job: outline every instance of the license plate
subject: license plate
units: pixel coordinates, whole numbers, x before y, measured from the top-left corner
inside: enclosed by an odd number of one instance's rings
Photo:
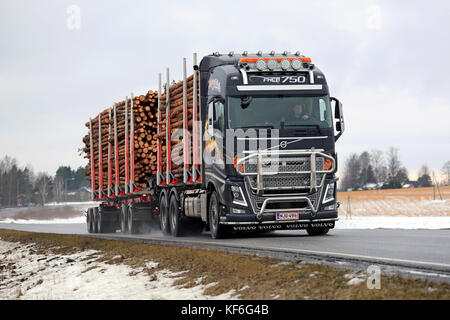
[[[276,220],[298,220],[299,218],[299,212],[276,212]]]

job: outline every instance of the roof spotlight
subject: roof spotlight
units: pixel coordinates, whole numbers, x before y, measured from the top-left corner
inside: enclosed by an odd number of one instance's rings
[[[295,55],[298,56],[300,56],[300,52],[298,51],[296,51]]]
[[[283,59],[281,62],[281,68],[284,70],[286,70],[290,68],[291,64],[289,60],[290,59]]]
[[[247,50],[246,52],[245,50],[243,53],[244,56],[247,56],[248,54]]]
[[[274,59],[270,59],[269,61],[268,59],[267,65],[270,70],[273,70],[277,68],[278,64],[278,62]]]
[[[261,71],[265,70],[267,68],[267,64],[265,60],[264,59],[261,59],[257,60],[256,64],[256,68]]]
[[[258,51],[257,54],[259,56],[263,55],[262,54],[262,51]]]
[[[229,56],[233,56],[234,54],[233,50],[232,52],[231,50],[229,53]]]
[[[270,54],[270,55],[274,56],[275,55],[275,51],[271,51]]]
[[[296,70],[298,70],[302,67],[302,63],[300,59],[293,59],[291,63],[292,68]]]
[[[283,54],[283,55],[287,56],[288,55],[288,51],[284,51]]]

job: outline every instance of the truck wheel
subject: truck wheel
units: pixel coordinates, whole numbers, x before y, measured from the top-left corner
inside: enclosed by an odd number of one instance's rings
[[[162,233],[166,235],[170,234],[170,226],[168,210],[167,197],[163,195],[160,200],[160,209],[159,207],[160,215],[160,224]]]
[[[128,210],[127,205],[123,204],[121,207],[120,218],[121,232],[124,234],[128,233],[127,213]]]
[[[183,230],[182,226],[181,217],[181,211],[180,213],[178,202],[175,196],[172,196],[170,199],[169,213],[170,221],[170,227],[172,236],[177,237],[181,235]]]
[[[307,233],[311,236],[324,235],[328,233],[329,229],[329,228],[314,227],[310,227],[306,229]]]
[[[92,208],[89,208],[87,212],[86,219],[87,229],[88,233],[92,233],[93,231],[92,219],[93,220]]]
[[[93,211],[92,217],[93,215],[93,219],[91,219],[92,227],[92,233],[98,233],[97,222],[98,215],[99,209],[98,207],[94,207],[92,213]]]
[[[223,238],[227,235],[226,234],[225,226],[219,224],[220,218],[220,210],[219,203],[217,195],[215,191],[213,191],[210,197],[208,215],[209,213],[209,223],[211,235],[212,238],[217,239]]]
[[[105,224],[103,215],[101,211],[102,210],[98,210],[97,217],[97,232],[100,233],[105,233]]]
[[[128,213],[127,220],[128,228],[127,226],[128,231],[132,234],[137,234],[138,232],[138,225],[137,221],[133,221],[133,217],[135,213],[135,210],[138,210],[132,206],[131,205],[128,209]]]

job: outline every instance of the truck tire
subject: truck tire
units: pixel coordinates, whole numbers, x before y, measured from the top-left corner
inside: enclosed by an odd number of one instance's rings
[[[98,233],[111,233],[115,232],[115,223],[116,222],[111,219],[111,212],[107,212],[109,213],[107,214],[104,212],[109,210],[105,209],[99,208],[97,218],[97,229]]]
[[[93,219],[91,220],[92,224],[92,233],[98,233],[97,222],[98,213],[99,209],[98,207],[94,207],[92,213]]]
[[[88,233],[93,233],[93,226],[92,222],[93,218],[93,212],[92,214],[93,208],[88,208],[87,215],[86,214],[86,219],[87,229]]]
[[[121,207],[120,218],[121,232],[124,234],[128,233],[128,226],[127,219],[128,213],[127,215],[128,207],[127,205],[123,204]]]
[[[161,196],[160,200],[159,213],[161,230],[163,234],[168,235],[170,234],[170,225],[167,198],[165,194]]]
[[[138,226],[138,222],[133,219],[134,217],[136,208],[132,206],[130,206],[128,207],[127,224],[127,229],[129,233],[133,234],[137,234],[139,230]]]
[[[208,209],[208,217],[211,235],[212,239],[218,239],[226,237],[226,231],[225,226],[221,225],[220,226],[219,220],[220,222],[220,208],[219,204],[218,197],[215,191],[213,191],[210,197]]]
[[[313,236],[323,235],[327,234],[330,229],[329,228],[317,227],[310,227],[306,229],[308,235]]]
[[[170,223],[170,228],[172,236],[177,237],[181,235],[183,231],[183,227],[181,219],[181,213],[179,209],[179,205],[178,201],[174,195],[172,195],[170,199],[169,211]]]

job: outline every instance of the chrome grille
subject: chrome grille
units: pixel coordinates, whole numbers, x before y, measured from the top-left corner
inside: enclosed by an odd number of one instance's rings
[[[310,170],[311,172],[311,163],[310,158],[304,157],[279,157],[266,158],[262,160],[261,171],[263,175],[263,189],[278,189],[309,188],[311,181]],[[257,164],[255,159],[252,159],[244,164],[244,173],[257,173]],[[257,189],[257,175],[246,176],[252,189]],[[316,171],[324,170],[324,157],[316,157]],[[316,185],[320,185],[324,173],[318,173],[316,176]]]

